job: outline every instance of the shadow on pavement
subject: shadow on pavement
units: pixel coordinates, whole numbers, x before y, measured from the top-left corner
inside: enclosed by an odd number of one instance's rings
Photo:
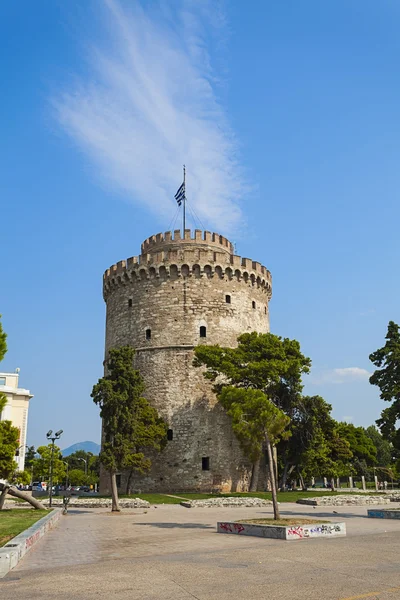
[[[181,523],[155,522],[150,523],[134,523],[134,525],[144,525],[161,528],[170,528],[193,529],[211,529],[215,530],[215,526],[210,525],[206,525],[199,523]]]

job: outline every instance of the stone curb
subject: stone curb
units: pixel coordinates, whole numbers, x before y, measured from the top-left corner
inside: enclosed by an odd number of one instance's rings
[[[399,520],[400,518],[400,510],[388,509],[376,510],[378,509],[369,509],[371,510],[367,510],[368,517],[370,518],[393,519]]]
[[[316,538],[329,538],[346,535],[346,525],[344,522],[303,525],[281,526],[231,522],[217,522],[217,533],[223,533],[276,539],[280,539],[288,541]]]
[[[272,505],[272,501],[262,499],[255,497],[228,497],[224,498],[215,498],[200,500],[192,500],[180,502],[180,505],[187,508],[229,508],[256,507],[268,507]]]
[[[112,505],[112,500],[107,498],[89,499],[91,498],[77,498],[71,497],[70,501],[68,504],[68,508],[110,508]],[[133,499],[123,499],[119,499],[119,508],[140,508],[147,509],[151,506],[149,502],[139,498]],[[57,498],[53,498],[52,503],[53,507],[60,507],[64,505],[62,499]],[[48,500],[43,502],[43,506],[48,506]]]
[[[9,541],[5,546],[0,548],[0,578],[3,578],[10,570],[14,568],[29,550],[43,537],[45,533],[57,524],[62,514],[62,509],[54,509],[27,529]]]
[[[326,496],[307,498],[300,498],[295,503],[312,506],[327,506],[342,507],[359,506],[374,505],[390,504],[391,500],[389,497],[375,496],[351,496],[338,495],[334,496]]]

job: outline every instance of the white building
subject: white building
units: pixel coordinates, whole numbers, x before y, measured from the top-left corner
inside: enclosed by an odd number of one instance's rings
[[[19,372],[17,368],[15,373],[0,373],[0,393],[3,393],[7,399],[7,403],[0,416],[0,420],[8,420],[12,422],[13,426],[17,427],[20,431],[19,444],[19,449],[15,458],[18,465],[18,470],[24,470],[25,460],[29,402],[33,396],[28,389],[18,388]]]

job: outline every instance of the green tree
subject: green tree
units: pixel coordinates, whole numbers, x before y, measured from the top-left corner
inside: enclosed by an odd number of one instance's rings
[[[233,430],[245,454],[250,460],[254,461],[260,458],[263,448],[266,447],[269,465],[274,513],[275,520],[280,518],[277,500],[277,494],[272,446],[276,444],[284,434],[290,420],[280,409],[275,406],[261,390],[238,388],[231,385],[223,388],[218,395],[218,399],[232,420]]]
[[[34,460],[36,455],[36,451],[34,446],[28,446],[25,456],[25,468],[29,470],[30,469],[32,468]]]
[[[360,476],[368,474],[368,468],[377,464],[377,451],[373,442],[363,427],[357,427],[350,423],[346,423],[342,422],[337,424],[337,430],[340,436],[348,442],[352,456],[351,460],[352,472]]]
[[[371,354],[369,358],[374,365],[378,367],[371,376],[369,380],[371,384],[379,387],[380,391],[380,399],[392,404],[381,412],[381,418],[376,421],[384,437],[392,442],[400,451],[400,437],[399,430],[396,431],[396,423],[400,418],[400,336],[399,327],[395,322],[389,321],[385,345]]]
[[[240,335],[238,339],[238,346],[234,348],[201,345],[195,348],[194,366],[205,367],[204,376],[214,383],[214,389],[219,398],[225,387],[231,386],[241,389],[250,389],[257,390],[263,393],[267,399],[290,418],[292,409],[302,389],[301,377],[303,373],[309,372],[311,361],[301,353],[299,343],[295,340],[284,338],[271,334],[260,334],[253,332]],[[253,473],[257,470],[258,466],[254,452]],[[275,471],[270,465],[271,484]],[[251,442],[250,446],[257,447],[256,439]]]
[[[7,403],[7,399],[4,393],[0,393],[0,478],[6,479],[11,477],[17,465],[14,459],[19,442],[19,430],[15,427],[13,427],[11,421],[1,421],[1,415],[4,408]],[[0,483],[0,511],[3,507],[7,493],[13,496],[20,498],[29,503],[36,509],[45,509],[42,504],[31,496],[11,487],[9,483]],[[0,363],[7,351],[6,336],[0,321]]]
[[[51,456],[52,448],[52,444],[48,444],[47,446],[39,446],[37,449],[37,453],[40,457],[33,459],[33,478],[38,480],[45,481],[49,479]],[[66,468],[62,458],[62,456],[59,446],[54,446],[53,471],[53,484],[61,483],[64,481],[66,474]]]
[[[0,362],[2,361],[7,351],[7,342],[6,344],[7,335],[3,330],[2,325],[0,320]],[[4,393],[0,392],[0,418],[1,420],[1,416],[3,409],[4,409],[7,402],[7,399]],[[0,318],[1,320],[1,316],[0,314]]]
[[[14,459],[19,442],[19,428],[12,426],[12,422],[7,420],[5,421],[0,421],[0,479],[8,480],[12,479],[13,474],[17,468],[17,464]],[[3,508],[6,494],[8,489],[6,485],[1,487],[0,504],[0,510]]]
[[[374,445],[376,449],[376,462],[378,466],[389,467],[393,462],[394,450],[392,445],[389,441],[385,439],[377,428],[373,424],[372,426],[367,427],[365,431],[366,435],[370,438]]]
[[[17,465],[15,459],[15,455],[19,442],[19,429],[12,425],[11,421],[0,421],[0,479],[9,479],[16,469]]]
[[[128,346],[110,350],[106,366],[107,375],[99,380],[93,388],[91,396],[100,409],[100,414],[103,424],[103,441],[100,460],[104,467],[110,474],[112,497],[112,511],[119,511],[116,478],[117,471],[124,469],[135,470],[142,472],[150,468],[152,460],[144,453],[152,449],[157,450],[161,449],[166,438],[167,425],[157,414],[156,410],[141,396],[144,391],[144,382],[139,372],[133,368],[134,349]]]
[[[4,331],[2,327],[1,320],[0,322],[0,362],[2,361],[7,351],[7,342],[6,344],[7,335]],[[1,316],[0,314],[0,320],[1,318],[2,314]]]
[[[87,476],[86,476],[84,471],[80,469],[71,469],[68,474],[69,480],[71,485],[76,486],[86,485],[87,483]]]
[[[282,440],[278,446],[278,453],[281,458],[282,469],[281,486],[285,488],[287,479],[294,471],[298,474],[304,488],[304,479],[308,479],[321,473],[327,476],[326,466],[330,456],[329,438],[331,437],[335,423],[331,416],[332,407],[320,396],[299,396],[291,405],[291,422],[289,428],[291,434],[286,440]]]
[[[134,473],[145,474],[151,467],[151,459],[148,455],[148,451],[153,452],[159,452],[163,450],[166,444],[167,425],[164,420],[160,418],[156,410],[143,398],[139,398],[136,408],[135,420],[136,424],[134,437],[131,442],[131,452],[126,463],[129,473],[127,480],[126,491],[127,495],[131,492],[130,485]]]
[[[29,471],[25,470],[23,471],[16,471],[13,475],[12,481],[17,484],[28,485],[30,482],[31,475]]]

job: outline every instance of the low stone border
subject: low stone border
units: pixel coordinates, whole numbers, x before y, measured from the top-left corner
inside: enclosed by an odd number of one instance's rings
[[[228,507],[263,507],[272,505],[272,501],[254,497],[224,497],[222,498],[212,498],[201,500],[182,501],[180,504],[185,507],[190,508],[205,508]]]
[[[385,509],[381,510],[371,509],[367,511],[367,513],[369,518],[393,519],[395,519],[399,520],[400,518],[400,509]]]
[[[224,533],[285,540],[289,541],[314,538],[328,538],[346,535],[346,527],[345,523],[332,523],[303,525],[281,526],[231,522],[217,522],[217,533]]]
[[[112,504],[112,498],[80,498],[71,496],[68,504],[68,508],[111,508]],[[131,499],[127,498],[118,499],[120,508],[150,508],[150,502],[137,498]],[[63,498],[52,498],[52,506],[59,507],[63,506]],[[49,501],[47,500],[42,501],[44,506],[48,506]]]
[[[59,509],[53,510],[17,536],[12,539],[4,546],[0,548],[0,578],[4,577],[9,571],[15,567],[24,556],[43,536],[46,532],[57,524],[63,512]]]
[[[388,504],[392,501],[390,497],[375,496],[341,495],[336,496],[325,496],[308,498],[298,499],[296,503],[313,506],[361,506],[375,504],[379,505]]]

